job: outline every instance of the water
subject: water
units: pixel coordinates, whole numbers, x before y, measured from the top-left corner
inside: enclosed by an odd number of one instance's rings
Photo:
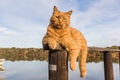
[[[5,69],[2,71],[0,71],[0,80],[48,80],[48,62],[44,61],[37,60],[27,61],[22,60],[18,61],[11,61],[7,60],[3,65],[2,67]],[[95,62],[91,62],[87,63],[87,75],[85,79],[84,80],[104,80],[104,68],[103,68],[104,66],[102,61],[96,63]],[[80,75],[79,73],[79,69],[78,66],[76,71],[71,71],[69,68],[69,80],[83,80],[78,76]],[[113,63],[114,73],[115,80],[120,80],[119,75],[119,64],[115,63]]]

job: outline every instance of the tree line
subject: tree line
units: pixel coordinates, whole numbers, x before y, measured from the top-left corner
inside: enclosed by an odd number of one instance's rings
[[[7,60],[15,61],[24,60],[29,60],[29,61],[33,60],[48,61],[48,56],[49,52],[46,50],[41,49],[43,48],[17,48],[13,47],[11,48],[0,48],[0,59],[3,58]],[[99,62],[103,60],[103,53],[98,51],[90,51],[89,49],[88,53],[87,62]],[[118,63],[119,63],[118,52],[112,52],[111,55],[112,53],[113,62]]]

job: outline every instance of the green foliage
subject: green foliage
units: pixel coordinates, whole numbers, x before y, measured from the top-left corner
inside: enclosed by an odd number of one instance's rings
[[[43,49],[33,48],[0,48],[0,58],[6,58],[4,59],[13,61],[18,60],[42,60],[43,61],[44,60],[48,60],[48,55],[47,51],[41,50]]]
[[[18,60],[16,61],[21,60],[31,60],[29,61],[33,60],[48,61],[48,51],[46,51],[40,48],[17,48],[13,47],[11,48],[0,48],[0,58],[6,58],[4,59],[14,61]],[[102,61],[103,59],[103,53],[98,51],[91,51],[89,50],[87,58],[87,62],[97,62],[95,63]],[[117,53],[112,56],[114,56],[113,59],[114,62],[119,63],[119,61],[118,56],[115,56],[119,54],[118,53]]]
[[[120,47],[118,46],[114,46],[116,45],[109,47],[105,47],[107,48],[114,49],[118,49]]]

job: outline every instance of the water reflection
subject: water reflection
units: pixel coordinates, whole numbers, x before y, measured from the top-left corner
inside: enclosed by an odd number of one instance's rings
[[[0,72],[0,75],[5,76],[5,80],[47,80],[48,78],[47,62],[41,61],[14,61],[16,62],[10,61],[6,61],[4,65],[5,69],[4,72]]]
[[[86,80],[104,80],[104,75],[103,62],[96,63],[94,62],[91,62],[87,63],[87,75],[85,79]],[[81,77],[78,76],[80,76],[79,72],[79,68],[78,67],[76,71],[73,71],[69,70],[70,72],[70,79],[68,80],[83,80],[79,78]]]
[[[27,49],[29,50],[24,49],[18,50],[20,49],[9,49],[5,50],[1,50],[0,53],[0,58],[5,58],[7,61],[6,60],[2,67],[1,65],[0,67],[0,80],[48,80],[48,53],[46,51],[42,51],[38,49]],[[98,52],[89,52],[87,60],[87,78],[86,76],[85,80],[104,80],[104,73],[103,58],[102,53]],[[114,57],[113,60],[114,63],[113,64],[115,80],[120,80],[119,75],[119,61],[118,57]],[[69,67],[69,80],[81,80],[79,76],[79,69],[78,66],[76,71],[71,71]],[[6,53],[3,53],[4,52]]]
[[[0,71],[0,80],[48,80],[48,62],[44,61],[35,60],[31,61],[13,61],[15,62],[11,61],[6,61],[4,65],[2,66],[5,68],[4,71]],[[93,62],[88,62],[87,65],[87,75],[85,79],[86,80],[104,80],[104,70],[103,63],[102,61],[97,63]],[[83,80],[81,79],[80,78],[79,69],[78,66],[76,71],[71,71],[69,67],[69,80]],[[119,68],[118,64],[114,63],[113,62],[114,74],[115,79],[113,80],[118,80],[120,79],[119,76]]]
[[[5,78],[1,76],[0,75],[0,80],[5,80]]]

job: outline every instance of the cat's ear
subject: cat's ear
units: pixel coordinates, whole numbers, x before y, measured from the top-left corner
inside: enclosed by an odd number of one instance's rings
[[[55,5],[53,9],[54,11],[58,11],[57,7]]]
[[[66,13],[69,15],[73,14],[72,13],[72,10],[71,10]]]

